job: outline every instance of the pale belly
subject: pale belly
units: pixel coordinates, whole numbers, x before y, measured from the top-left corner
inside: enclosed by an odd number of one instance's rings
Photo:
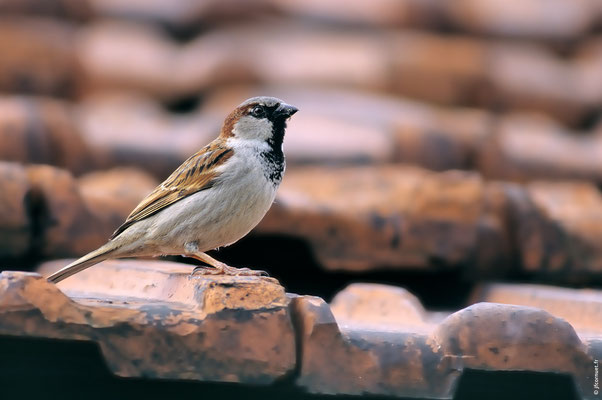
[[[261,220],[269,209],[274,200],[276,188],[262,176],[250,172],[245,178],[235,180],[235,184],[222,183],[207,190],[201,191],[177,202],[144,221],[136,230],[141,230],[137,245],[138,251],[142,247],[150,253],[171,254],[184,254],[186,243],[195,242],[199,251],[205,251],[234,243],[251,231]]]

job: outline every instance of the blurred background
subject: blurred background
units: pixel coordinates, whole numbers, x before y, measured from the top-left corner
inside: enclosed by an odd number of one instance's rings
[[[537,281],[576,286],[597,285],[602,281],[602,201],[599,188],[602,181],[602,4],[595,0],[456,1],[394,0],[299,1],[295,0],[221,1],[16,1],[0,1],[0,220],[0,255],[2,268],[34,270],[44,260],[79,256],[103,243],[141,198],[191,154],[215,137],[226,114],[244,99],[256,95],[275,95],[300,108],[290,123],[285,142],[288,169],[275,206],[250,237],[214,255],[236,265],[266,269],[291,291],[330,297],[351,281],[389,282],[410,288],[428,307],[452,309],[464,303],[475,284],[485,280]]]
[[[331,0],[119,1],[111,0],[1,0],[0,9],[0,269],[36,270],[44,261],[80,256],[104,243],[140,200],[190,155],[214,138],[228,112],[249,96],[276,96],[301,109],[290,121],[285,143],[288,168],[276,202],[262,223],[245,239],[212,255],[230,264],[267,270],[290,292],[322,296],[327,301],[351,282],[387,283],[408,288],[427,309],[454,311],[478,300],[477,291],[485,282],[543,283],[569,287],[600,287],[602,277],[602,2],[595,0]]]

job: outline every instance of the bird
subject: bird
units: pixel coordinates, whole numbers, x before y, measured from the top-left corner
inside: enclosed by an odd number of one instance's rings
[[[232,244],[246,235],[261,221],[271,206],[285,171],[286,164],[283,149],[283,143],[287,121],[298,109],[275,97],[261,96],[248,99],[235,108],[225,119],[218,137],[190,157],[136,206],[125,221],[113,234],[107,243],[47,277],[48,282],[57,283],[104,260],[129,257],[152,257],[168,255],[179,255],[199,260],[211,267],[196,267],[192,273],[258,276],[265,275],[264,271],[232,267],[207,255],[207,251]]]

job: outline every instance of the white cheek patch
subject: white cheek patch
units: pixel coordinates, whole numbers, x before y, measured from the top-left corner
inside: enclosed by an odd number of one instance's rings
[[[242,116],[232,129],[235,136],[240,139],[256,140],[267,141],[272,135],[273,123],[266,118],[259,119],[249,116]]]

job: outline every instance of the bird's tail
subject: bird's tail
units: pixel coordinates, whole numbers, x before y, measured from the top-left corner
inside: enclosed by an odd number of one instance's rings
[[[111,258],[115,258],[115,251],[119,248],[115,247],[115,243],[110,241],[99,248],[87,254],[56,272],[47,277],[48,282],[57,283],[104,260]]]

